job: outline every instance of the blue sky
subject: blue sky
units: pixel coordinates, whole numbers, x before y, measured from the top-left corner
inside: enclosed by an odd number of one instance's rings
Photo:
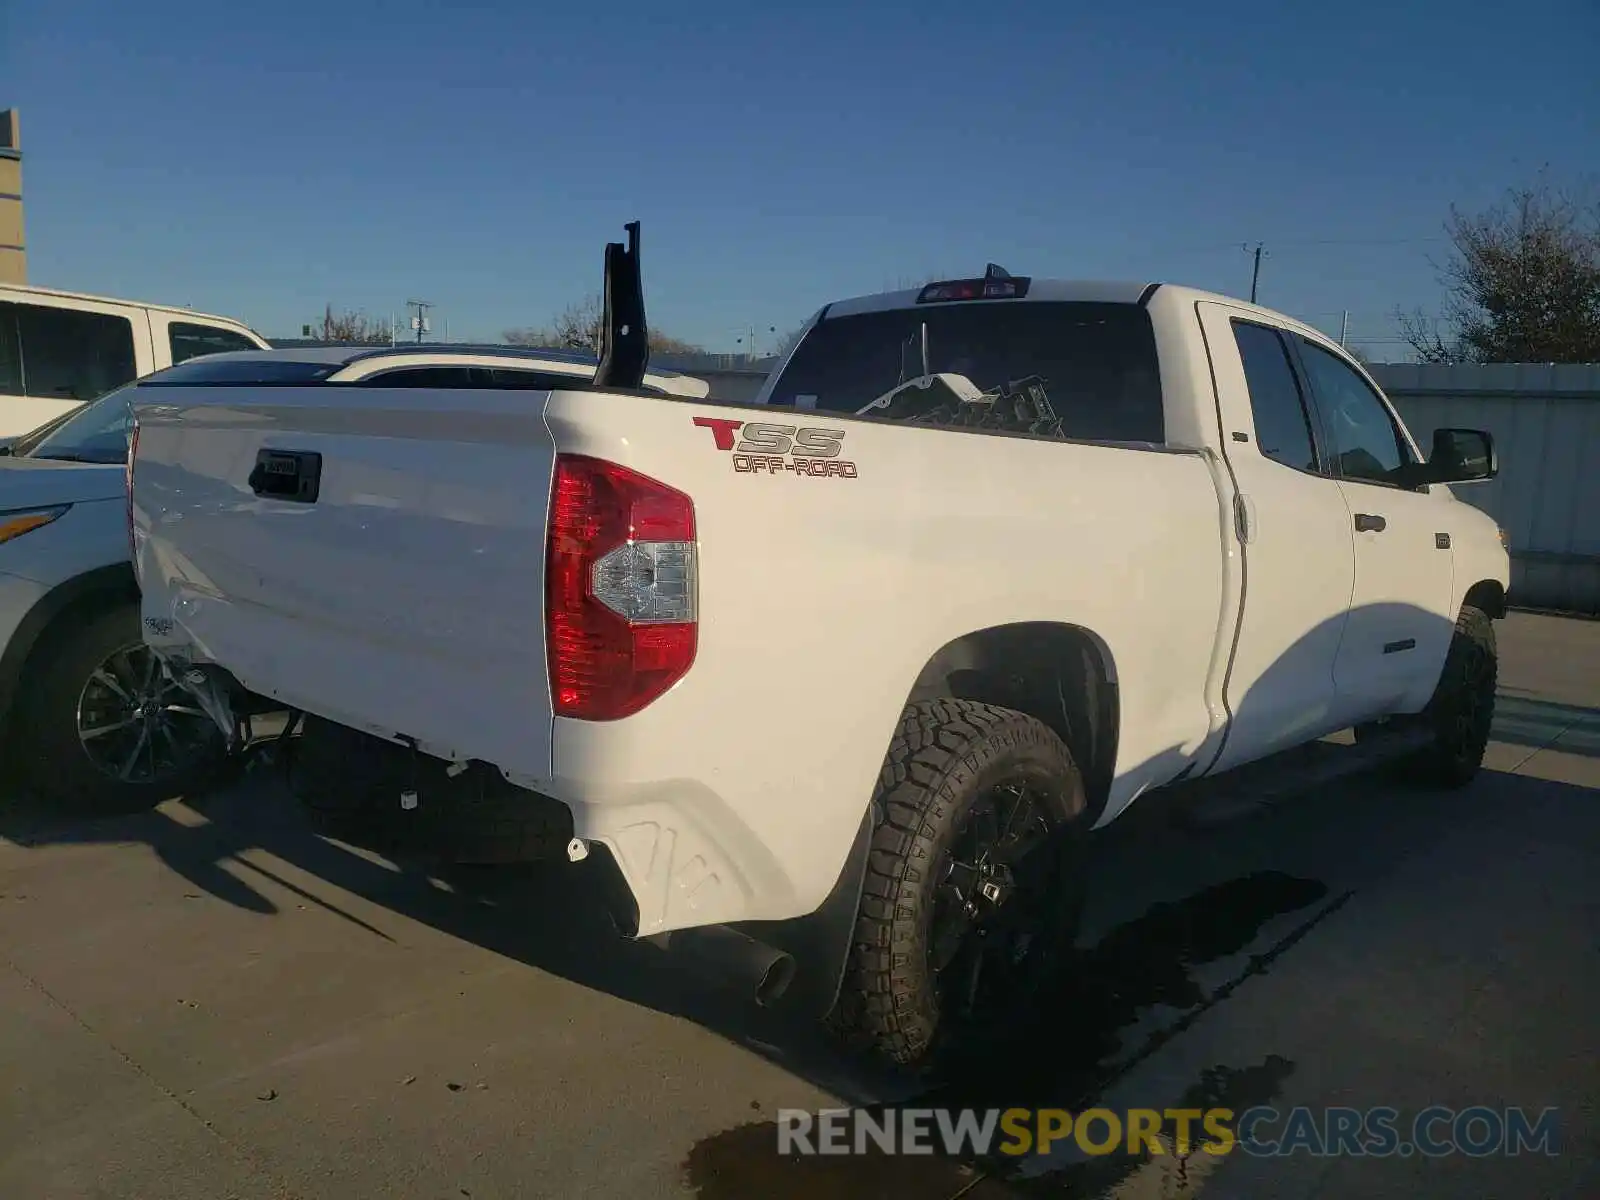
[[[21,109],[31,281],[239,315],[270,336],[294,334],[329,302],[387,316],[415,295],[436,302],[436,331],[477,339],[548,319],[598,286],[603,242],[640,218],[652,326],[722,350],[745,326],[791,328],[823,301],[998,261],[1017,274],[1174,280],[1248,295],[1251,264],[1240,243],[1265,241],[1261,301],[1337,331],[1343,309],[1375,357],[1394,356],[1392,309],[1439,303],[1434,267],[1449,204],[1480,207],[1545,166],[1560,180],[1600,169],[1600,7],[1596,0],[1275,2],[991,3],[612,3],[590,7],[463,0],[285,0],[269,5],[148,1],[0,0],[0,103]]]

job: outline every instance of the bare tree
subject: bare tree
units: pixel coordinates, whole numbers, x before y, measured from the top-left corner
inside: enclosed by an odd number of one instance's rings
[[[306,325],[307,329],[314,331],[320,328],[322,341],[338,344],[389,344],[392,338],[392,331],[388,321],[380,322],[359,311],[334,311],[331,304],[325,305],[325,313],[320,322]]]
[[[1429,315],[1419,308],[1410,313],[1399,311],[1395,314],[1401,337],[1410,347],[1420,363],[1450,363],[1470,361],[1470,351],[1456,339],[1446,340],[1439,330],[1445,318]]]
[[[1533,186],[1510,189],[1502,202],[1472,216],[1453,208],[1445,227],[1453,246],[1453,257],[1440,271],[1446,297],[1442,316],[1433,319],[1421,311],[1396,314],[1403,337],[1422,362],[1600,362],[1600,203],[1591,196],[1586,202],[1550,187],[1542,176]]]
[[[801,324],[778,336],[775,342],[774,356],[781,358],[789,353],[799,341],[806,329],[806,324]]]
[[[563,310],[547,328],[515,328],[504,330],[502,337],[509,344],[533,347],[598,352],[603,324],[603,298],[598,294],[593,294]],[[699,346],[652,329],[648,332],[651,351],[674,354],[695,354],[704,352]]]

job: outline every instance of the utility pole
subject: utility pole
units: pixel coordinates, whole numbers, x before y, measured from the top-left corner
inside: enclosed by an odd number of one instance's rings
[[[1339,343],[1342,349],[1346,347],[1349,318],[1349,310],[1343,310],[1343,313]]]
[[[1268,256],[1264,249],[1263,244],[1258,242],[1253,249],[1253,256],[1254,260],[1250,299],[1251,303],[1256,303],[1257,300],[1261,261],[1264,256]],[[1241,247],[1247,252],[1251,252],[1252,248],[1247,244]]]
[[[429,323],[426,317],[426,310],[434,306],[431,302],[416,300],[407,300],[407,306],[416,309],[416,314],[412,321],[413,327],[416,331],[416,341],[420,344],[423,340],[423,334],[429,330]]]

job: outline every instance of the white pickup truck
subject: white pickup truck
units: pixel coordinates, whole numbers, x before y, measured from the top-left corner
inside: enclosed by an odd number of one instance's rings
[[[219,710],[240,687],[311,715],[320,730],[394,749],[387,805],[448,814],[488,803],[502,821],[558,822],[567,856],[613,881],[625,931],[654,937],[751,972],[764,999],[793,987],[885,1058],[912,1065],[1008,1020],[1067,954],[1073,848],[1149,790],[1218,775],[1349,728],[1447,785],[1468,782],[1483,757],[1496,689],[1493,619],[1504,615],[1509,559],[1494,523],[1448,488],[1496,474],[1488,434],[1440,429],[1425,457],[1362,367],[1317,331],[1270,310],[1182,287],[985,276],[828,304],[751,407],[639,390],[646,354],[636,245],[607,247],[607,350],[591,386],[532,391],[347,388],[304,380],[290,351],[233,364],[225,386],[169,377],[138,387],[129,507],[146,638]]]

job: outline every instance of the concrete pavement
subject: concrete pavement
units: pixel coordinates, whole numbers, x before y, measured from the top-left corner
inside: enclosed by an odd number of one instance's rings
[[[1552,1158],[1248,1158],[1165,1160],[1051,1158],[1007,1179],[940,1158],[777,1160],[773,1111],[885,1099],[892,1083],[855,1074],[813,1036],[708,992],[647,947],[619,944],[551,871],[455,874],[448,879],[312,836],[268,781],[130,818],[63,825],[12,816],[0,852],[0,1193],[19,1200],[89,1197],[660,1197],[965,1196],[1590,1196],[1600,1194],[1600,956],[1600,624],[1517,615],[1500,624],[1503,693],[1489,772],[1463,793],[1416,793],[1373,778],[1322,789],[1249,822],[1200,833],[1115,825],[1095,857],[1081,973],[1060,1020],[1006,1070],[936,1097],[944,1103],[1170,1106],[1186,1098],[1234,1105],[1560,1106],[1562,1154]]]

